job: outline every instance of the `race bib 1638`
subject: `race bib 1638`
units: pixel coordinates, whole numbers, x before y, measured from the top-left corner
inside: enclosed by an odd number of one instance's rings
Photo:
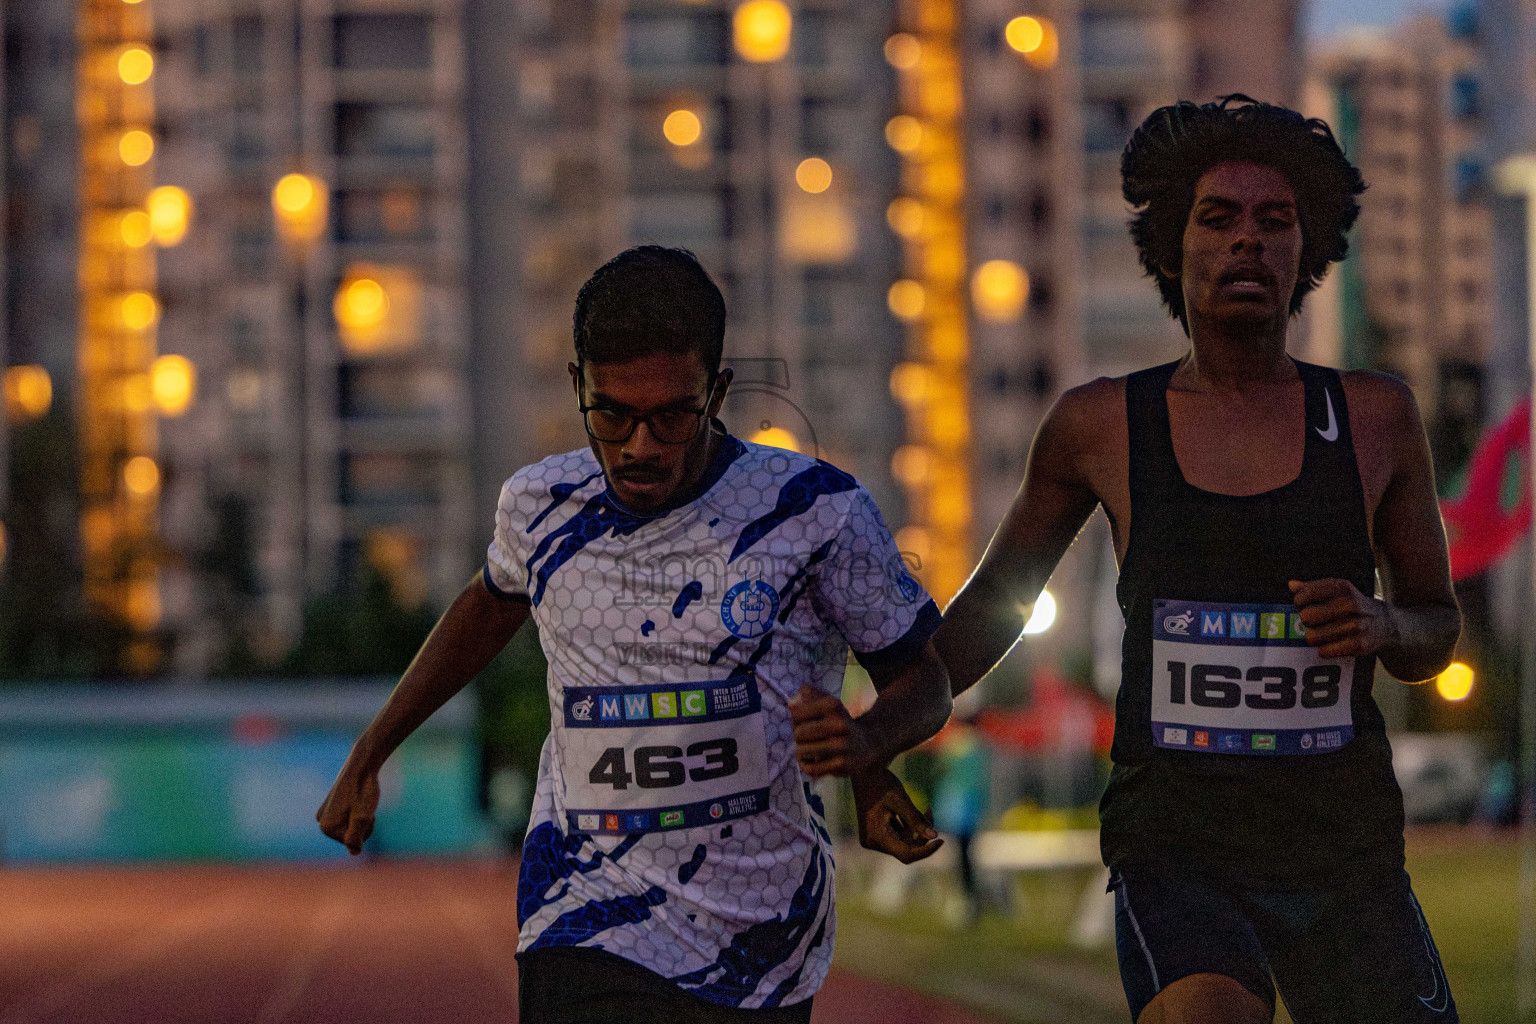
[[[1207,753],[1293,755],[1328,753],[1352,740],[1351,690],[1354,659],[1324,659],[1308,644],[1294,605],[1208,603],[1154,600],[1151,723],[1154,743],[1160,747]]]

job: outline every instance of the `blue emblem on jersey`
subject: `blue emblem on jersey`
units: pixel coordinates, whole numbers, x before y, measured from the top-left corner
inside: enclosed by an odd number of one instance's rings
[[[887,566],[887,574],[892,586],[891,597],[903,604],[911,605],[917,601],[922,591],[918,582],[914,579],[901,556],[897,554]]]
[[[728,589],[721,603],[721,621],[733,635],[748,639],[760,636],[769,630],[779,607],[780,599],[778,592],[763,579],[742,580]]]

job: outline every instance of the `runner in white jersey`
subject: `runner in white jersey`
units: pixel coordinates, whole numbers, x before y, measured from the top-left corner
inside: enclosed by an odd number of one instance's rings
[[[811,777],[849,774],[860,791],[884,792],[889,758],[935,733],[949,713],[949,681],[928,639],[940,622],[936,607],[906,569],[875,504],[853,477],[822,460],[737,440],[716,420],[731,374],[719,368],[725,304],[702,268],[688,253],[649,246],[627,251],[599,270],[578,296],[573,385],[592,445],[518,470],[503,488],[486,566],[443,617],[384,709],[360,739],[318,816],[325,832],[357,852],[372,826],[379,767],[397,744],[486,664],[531,614],[548,660],[551,717],[518,884],[520,1011],[525,1022],[805,1020],[830,963],[835,928],[830,839]],[[930,849],[938,841],[927,823],[877,797],[859,825],[867,842]],[[877,684],[876,704],[855,720],[838,701],[849,648]]]

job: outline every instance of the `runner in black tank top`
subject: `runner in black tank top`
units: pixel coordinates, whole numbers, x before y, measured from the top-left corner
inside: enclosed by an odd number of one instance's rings
[[[1322,122],[1240,96],[1201,106],[1182,103],[1153,112],[1128,144],[1121,169],[1140,260],[1192,342],[1181,361],[1064,393],[1039,427],[1019,495],[934,639],[958,695],[990,670],[1019,638],[1029,607],[1096,506],[1106,511],[1121,564],[1119,597],[1126,624],[1111,780],[1102,803],[1102,847],[1115,895],[1117,952],[1131,1015],[1142,1024],[1257,1024],[1273,1017],[1277,984],[1296,1024],[1400,1024],[1457,1020],[1447,980],[1403,867],[1402,809],[1381,716],[1370,694],[1377,661],[1398,680],[1424,680],[1448,664],[1460,630],[1425,435],[1410,391],[1396,379],[1358,370],[1345,374],[1292,360],[1286,354],[1288,321],[1333,261],[1343,258],[1363,183]],[[916,842],[890,844],[888,831],[875,845],[905,858],[923,855]],[[880,799],[900,805],[905,793],[893,782]],[[855,793],[862,813],[874,797]]]
[[[1280,885],[1329,877],[1350,864],[1394,871],[1402,866],[1402,799],[1394,778],[1381,716],[1371,695],[1375,657],[1323,660],[1296,638],[1289,581],[1341,577],[1367,595],[1375,591],[1375,564],[1342,384],[1337,371],[1298,362],[1305,391],[1306,435],[1301,472],[1292,482],[1262,493],[1237,497],[1203,490],[1187,483],[1174,455],[1166,395],[1176,362],[1132,374],[1126,381],[1131,518],[1129,543],[1121,568],[1117,595],[1127,623],[1112,758],[1116,766],[1101,806],[1105,863],[1160,863]],[[1271,623],[1280,629],[1278,669],[1268,673],[1251,671]],[[1154,660],[1154,635],[1169,652],[1188,652]],[[1199,670],[1239,662],[1242,673]],[[1309,695],[1304,681],[1312,664],[1318,683]],[[1160,713],[1153,715],[1153,691],[1161,691]]]

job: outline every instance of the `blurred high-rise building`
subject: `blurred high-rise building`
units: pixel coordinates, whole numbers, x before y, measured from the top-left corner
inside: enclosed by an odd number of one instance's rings
[[[657,243],[691,248],[722,287],[729,309],[725,357],[737,376],[725,419],[745,437],[760,433],[843,462],[863,477],[886,506],[899,505],[886,468],[901,424],[883,383],[900,354],[901,327],[885,310],[885,291],[898,272],[899,249],[884,221],[897,167],[882,134],[891,110],[892,76],[880,53],[892,21],[889,5],[844,2],[758,7],[758,23],[738,26],[735,3],[658,0],[530,0],[515,5],[475,4],[468,11],[471,82],[471,248],[474,256],[478,506],[487,532],[499,482],[519,465],[549,452],[585,444],[565,368],[572,358],[571,312],[577,288],[602,262],[630,244]]]
[[[369,570],[384,576],[402,601],[447,601],[473,570],[464,59],[462,10],[453,0],[432,0],[380,8],[267,2],[215,7],[183,0],[154,0],[158,61],[158,180],[182,186],[196,202],[193,228],[182,245],[161,254],[161,349],[184,354],[197,367],[201,395],[191,412],[163,428],[163,537],[172,550],[204,554],[164,580],[166,621],[183,639],[183,664],[201,668],[220,655],[196,643],[245,628],[244,641],[271,659],[299,636],[305,604],[319,595],[353,586]]]
[[[1489,424],[1503,421],[1524,396],[1532,394],[1530,359],[1533,309],[1536,299],[1529,285],[1529,270],[1536,242],[1529,234],[1529,204],[1534,202],[1529,158],[1536,157],[1536,61],[1536,0],[1483,0],[1454,7],[1481,55],[1477,78],[1484,95],[1481,144],[1475,154],[1491,216],[1491,252],[1495,316],[1487,350],[1480,418]],[[1490,618],[1499,639],[1512,648],[1527,643],[1536,632],[1532,625],[1531,534],[1486,575]],[[1527,158],[1525,174],[1509,174],[1511,161]]]
[[[1312,56],[1307,100],[1310,112],[1328,120],[1367,183],[1349,257],[1328,278],[1310,315],[1308,351],[1316,359],[1338,365],[1384,369],[1400,374],[1414,389],[1427,419],[1441,412],[1465,416],[1460,407],[1477,402],[1478,384],[1492,329],[1491,218],[1480,189],[1480,138],[1484,102],[1475,69],[1476,53],[1466,36],[1453,33],[1439,17],[1419,17],[1389,33],[1357,33],[1327,44]]]

